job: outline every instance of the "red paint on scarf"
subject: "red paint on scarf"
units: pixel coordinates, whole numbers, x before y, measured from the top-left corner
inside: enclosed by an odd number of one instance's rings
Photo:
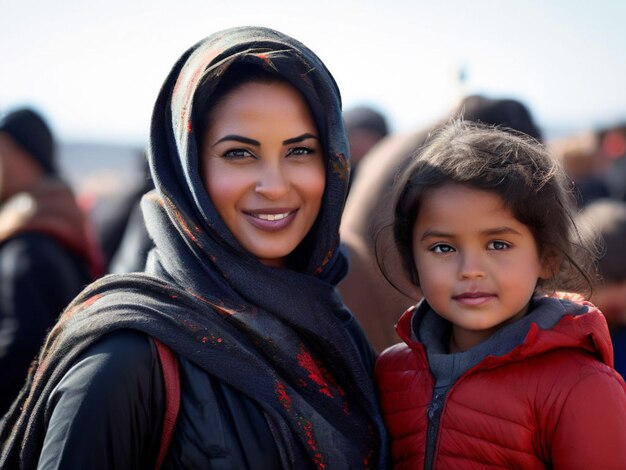
[[[329,397],[334,398],[328,386],[328,384],[324,377],[324,373],[318,366],[308,351],[305,350],[303,345],[301,345],[300,352],[297,356],[299,365],[307,371],[309,379],[311,380],[320,387],[320,392]]]
[[[239,312],[224,306],[208,300],[193,292],[188,291],[192,296],[215,309],[217,312],[226,317],[229,317]]]
[[[315,466],[319,469],[326,469],[326,464],[324,463],[322,454],[318,450],[317,445],[314,437],[314,433],[313,426],[311,422],[303,418],[302,417],[299,423],[301,427],[305,434],[306,442],[314,453],[312,456]]]
[[[326,266],[331,259],[333,255],[333,250],[329,250],[323,259],[322,262],[321,266],[319,267],[315,270],[315,274],[320,274],[325,266]]]
[[[181,214],[181,213],[176,210],[173,211],[175,217],[179,223],[181,227],[185,233],[194,243],[198,244],[198,239],[189,227],[186,221]],[[197,227],[194,227],[196,231],[197,231]]]
[[[86,307],[91,305],[97,300],[102,297],[103,294],[95,294],[84,301],[82,305]]]
[[[33,387],[37,386],[41,380],[48,366],[48,360],[46,356],[41,363],[36,366],[35,372],[33,376]],[[30,400],[32,396],[28,396],[28,400]],[[27,402],[23,406],[25,407]],[[31,369],[33,366],[31,364]],[[31,372],[29,369],[29,374]]]
[[[292,411],[291,410],[292,400],[287,393],[284,384],[279,381],[276,386],[276,391],[279,401],[288,412]]]
[[[370,450],[367,456],[364,458],[363,463],[365,468],[367,469],[372,468],[371,464],[371,460],[373,457],[373,450]]]
[[[171,212],[174,216],[182,229],[185,233],[194,243],[198,244],[198,239],[195,234],[200,232],[200,229],[196,225],[190,227],[188,223],[183,216],[177,209],[175,205],[166,197],[159,201],[162,205],[167,205]]]
[[[336,153],[334,158],[331,162],[331,170],[338,175],[341,180],[345,182],[348,178],[349,172],[349,165],[348,161],[343,153]]]
[[[92,304],[97,300],[103,296],[103,294],[95,294],[83,302],[79,304],[65,310],[59,319],[59,324],[62,321],[67,321],[72,315],[86,307],[90,306]]]
[[[190,331],[193,333],[195,333],[201,329],[201,326],[197,324],[187,320],[183,319],[181,319],[181,323]]]
[[[218,344],[222,343],[223,339],[221,337],[217,337],[214,335],[210,335],[210,338],[206,336],[204,336],[201,338],[201,342],[205,344],[211,341],[212,344]]]
[[[275,68],[270,59],[266,53],[259,53],[255,55],[261,59],[268,65],[273,68]]]

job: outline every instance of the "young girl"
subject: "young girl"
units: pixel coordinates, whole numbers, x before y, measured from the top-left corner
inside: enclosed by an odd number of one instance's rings
[[[383,412],[391,436],[394,468],[432,468],[617,469],[626,466],[626,386],[613,367],[613,353],[606,323],[600,312],[588,302],[560,299],[543,295],[590,285],[592,271],[585,266],[591,250],[584,250],[573,222],[567,180],[557,163],[537,142],[499,130],[456,121],[439,130],[404,173],[400,182],[393,226],[395,241],[403,259],[405,273],[422,291],[425,299],[404,313],[396,328],[404,342],[385,350],[375,366]]]
[[[155,103],[151,128],[149,163],[156,188],[141,203],[153,245],[145,272],[108,277],[88,287],[67,309],[51,332],[24,389],[0,427],[0,468],[91,469],[181,468],[198,469],[317,469],[377,468],[384,465],[386,437],[373,380],[374,355],[360,327],[342,303],[334,287],[348,267],[339,245],[339,224],[348,185],[347,142],[342,123],[340,93],[333,78],[316,54],[295,39],[267,28],[243,27],[220,31],[191,47],[172,68]],[[179,371],[170,364],[172,351]],[[165,344],[171,355],[161,355]]]

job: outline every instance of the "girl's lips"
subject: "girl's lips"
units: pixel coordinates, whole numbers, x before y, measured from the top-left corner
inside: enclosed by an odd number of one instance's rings
[[[282,230],[291,224],[295,217],[297,210],[281,209],[277,210],[271,209],[273,210],[266,210],[251,212],[243,212],[247,219],[252,225],[261,230],[270,232]]]
[[[476,306],[484,304],[488,302],[496,297],[496,295],[490,293],[482,292],[468,292],[466,293],[460,294],[452,297],[454,300],[464,305],[472,306]]]

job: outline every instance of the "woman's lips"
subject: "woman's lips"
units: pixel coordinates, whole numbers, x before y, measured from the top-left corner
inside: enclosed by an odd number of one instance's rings
[[[488,302],[496,297],[496,295],[490,293],[482,292],[468,292],[453,296],[454,300],[464,305],[472,306],[476,306],[484,304]]]
[[[243,212],[249,222],[258,229],[271,232],[281,230],[290,225],[293,221],[298,210],[280,209],[273,209],[271,210],[247,211]]]

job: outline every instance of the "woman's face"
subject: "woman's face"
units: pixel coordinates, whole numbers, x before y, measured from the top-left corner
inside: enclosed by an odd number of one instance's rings
[[[297,247],[307,234],[318,216],[325,187],[325,169],[323,152],[317,129],[306,103],[296,89],[284,82],[252,82],[246,83],[229,92],[212,110],[205,133],[202,151],[202,175],[204,184],[214,205],[228,228],[242,246],[266,265],[284,266],[285,258]]]

